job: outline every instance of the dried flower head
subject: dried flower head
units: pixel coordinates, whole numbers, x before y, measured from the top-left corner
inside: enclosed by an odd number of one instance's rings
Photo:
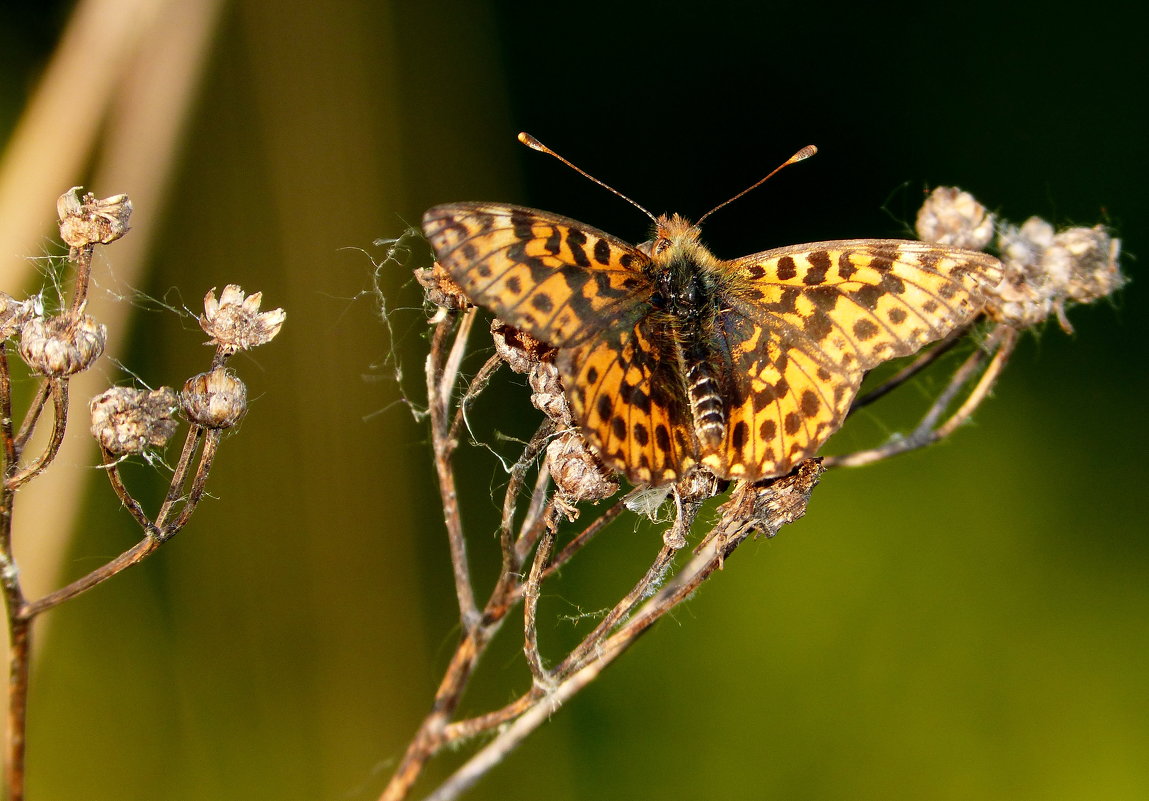
[[[178,427],[174,412],[179,406],[179,400],[173,388],[163,387],[152,391],[130,387],[112,387],[90,400],[91,432],[103,449],[117,456],[142,453],[145,449],[163,447]]]
[[[1090,228],[1076,227],[1062,231],[1055,236],[1055,246],[1069,262],[1068,279],[1064,285],[1067,299],[1077,302],[1089,302],[1107,296],[1123,286],[1127,280],[1121,272],[1118,263],[1122,241],[1111,236],[1103,226],[1099,225]]]
[[[85,193],[81,199],[76,195],[80,187],[74,187],[58,198],[57,205],[61,237],[71,248],[78,248],[93,244],[108,244],[122,237],[129,229],[129,220],[133,206],[125,193],[98,200],[92,193]]]
[[[534,364],[544,361],[553,361],[556,350],[525,332],[511,326],[495,317],[491,325],[491,332],[497,353],[515,373],[528,373]]]
[[[18,301],[6,293],[0,292],[0,340],[6,340],[19,330],[35,313],[36,304],[32,301]]]
[[[720,479],[708,470],[700,466],[681,479],[675,486],[675,490],[684,502],[699,503],[724,491],[729,484],[726,480]]]
[[[737,492],[725,503],[717,508],[723,519],[737,521],[738,528],[771,538],[777,534],[781,527],[804,516],[809,498],[824,471],[821,457],[801,461],[794,470],[785,476],[758,481],[747,486],[744,492]]]
[[[528,382],[532,390],[531,403],[553,421],[560,429],[570,427],[572,423],[570,407],[563,390],[558,371],[554,364],[549,362],[537,362],[531,366],[528,376]]]
[[[181,394],[181,401],[184,414],[191,423],[210,429],[220,429],[232,427],[243,417],[247,409],[246,387],[236,375],[222,366],[209,372],[197,374],[186,381]]]
[[[428,302],[436,306],[452,310],[459,310],[467,308],[471,305],[463,291],[446,270],[436,260],[431,267],[414,270],[414,275],[417,281],[426,291],[426,298]]]
[[[106,326],[96,323],[91,316],[84,314],[76,315],[66,314],[49,318],[37,317],[27,321],[21,329],[19,349],[22,358],[36,373],[56,378],[75,374],[88,368],[102,354],[106,339]]]
[[[223,290],[217,302],[214,288],[207,293],[204,302],[204,313],[199,319],[201,328],[212,337],[210,344],[216,345],[225,352],[231,354],[267,343],[278,334],[284,322],[286,314],[282,307],[259,313],[262,293],[258,292],[246,297],[239,285],[229,284]]]
[[[569,518],[574,516],[574,503],[598,500],[609,497],[619,490],[619,485],[602,464],[589,450],[581,437],[573,430],[566,430],[550,442],[547,448],[547,465],[564,502],[563,509]]]
[[[930,194],[919,210],[916,221],[916,231],[920,240],[974,250],[983,250],[993,238],[995,227],[993,215],[969,193],[955,187],[937,187]]]
[[[991,317],[1016,327],[1032,326],[1056,314],[1062,329],[1073,330],[1064,314],[1067,302],[1089,302],[1110,294],[1125,283],[1118,264],[1120,240],[1113,238],[1103,226],[1071,228],[1055,233],[1052,224],[1033,216],[1020,226],[1003,225],[997,239],[1004,270],[1004,279],[990,295],[987,310]]]

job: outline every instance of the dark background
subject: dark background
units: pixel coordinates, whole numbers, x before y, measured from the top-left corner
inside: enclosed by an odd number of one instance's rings
[[[96,294],[135,311],[120,358],[152,383],[178,384],[208,362],[197,327],[159,304],[128,300],[133,290],[195,311],[205,290],[235,281],[289,312],[281,338],[237,363],[252,394],[251,414],[224,447],[206,499],[187,530],[145,565],[50,614],[34,679],[29,770],[31,799],[375,799],[425,709],[457,636],[454,597],[423,424],[412,419],[393,376],[397,356],[404,390],[418,400],[424,329],[419,293],[402,266],[381,267],[391,332],[381,323],[372,289],[376,239],[397,237],[433,203],[462,200],[513,201],[563,213],[637,242],[648,234],[642,214],[513,138],[524,129],[652,210],[697,216],[754,181],[808,142],[821,152],[707,221],[705,239],[720,257],[818,239],[907,235],[925,186],[958,184],[1015,223],[1036,214],[1058,225],[1108,223],[1124,238],[1129,286],[1112,301],[1072,310],[1073,337],[1052,325],[1027,334],[993,399],[950,443],[877,466],[827,475],[805,519],[774,540],[748,544],[698,596],[652,633],[483,782],[472,798],[1145,799],[1149,790],[1149,548],[1145,520],[1146,299],[1138,261],[1147,209],[1143,30],[1121,5],[967,3],[902,6],[731,3],[290,3],[236,0],[221,6],[166,189],[132,219],[147,250],[139,279],[121,280],[116,245],[105,251]],[[545,601],[552,615],[593,614],[630,586],[658,547],[658,532],[627,519],[596,543]],[[12,131],[68,20],[68,3],[15,5],[0,32],[0,135]],[[92,481],[72,542],[31,585],[45,589],[98,565],[134,542],[133,526],[83,454],[54,467]],[[498,462],[474,450],[464,500],[476,561],[490,565]],[[97,145],[85,166],[30,202],[43,211],[36,248],[4,244],[3,256],[36,256],[52,234],[53,198],[73,183],[137,197],[133,179],[99,171],[109,149]],[[527,685],[510,624],[505,645],[483,664],[469,710],[503,702]],[[881,441],[940,378],[853,422],[830,446],[837,452]],[[506,378],[486,408],[514,433],[530,432],[533,418],[521,380]],[[160,471],[145,467],[132,474],[142,492],[159,493]],[[551,622],[542,639],[569,639],[569,622]],[[20,556],[38,549],[17,530]],[[109,0],[105,14],[135,13]],[[123,380],[109,361],[102,380]]]

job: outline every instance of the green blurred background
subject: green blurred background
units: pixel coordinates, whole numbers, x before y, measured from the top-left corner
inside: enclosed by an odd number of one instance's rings
[[[822,153],[707,221],[706,240],[723,257],[813,239],[905,235],[925,185],[959,184],[1017,223],[1034,213],[1059,225],[1109,223],[1124,237],[1129,286],[1111,303],[1073,310],[1074,337],[1052,325],[1025,338],[994,398],[950,443],[877,466],[827,475],[806,518],[773,540],[747,544],[699,595],[652,633],[482,783],[471,798],[1149,799],[1149,545],[1145,511],[1146,282],[1138,274],[1147,206],[1143,29],[1123,4],[945,4],[904,6],[654,2],[510,3],[234,0],[209,3],[109,0],[82,5],[93,21],[148,28],[131,54],[97,35],[79,48],[93,67],[125,58],[108,116],[93,121],[95,145],[65,170],[54,160],[25,166],[32,176],[62,173],[20,199],[38,228],[2,245],[36,287],[32,258],[51,248],[54,197],[74,183],[136,200],[135,232],[102,255],[95,295],[130,318],[119,357],[150,383],[179,384],[209,359],[196,324],[135,293],[196,310],[206,289],[235,281],[289,312],[281,338],[237,363],[252,393],[251,414],[225,446],[191,527],[149,562],[50,614],[34,678],[29,771],[30,799],[375,799],[425,709],[459,632],[424,425],[413,419],[394,380],[392,347],[405,368],[401,386],[418,398],[424,329],[419,293],[401,266],[381,268],[392,332],[381,323],[372,290],[376,237],[398,237],[432,203],[459,200],[517,201],[573,216],[635,242],[646,236],[643,216],[513,137],[524,129],[653,210],[699,216],[811,141]],[[32,570],[42,541],[27,533],[17,543],[29,584],[42,592],[128,548],[137,534],[82,449],[55,467],[92,483],[64,556]],[[76,9],[70,2],[9,3],[0,26],[0,136],[12,135]],[[625,519],[585,553],[545,600],[554,615],[592,614],[631,584],[660,544],[656,531]],[[490,567],[498,463],[479,452],[465,454],[472,553]],[[470,712],[507,700],[527,679],[509,625],[466,702]],[[902,403],[920,402],[937,378],[853,423],[832,445],[838,451],[871,443]],[[524,382],[506,378],[496,390],[513,410],[500,425],[529,432]],[[83,136],[85,94],[55,113],[56,135]],[[182,70],[188,101],[145,88]],[[162,478],[146,467],[131,476],[154,499]],[[544,645],[571,639],[567,621],[542,630]],[[100,381],[124,379],[106,358]],[[30,490],[20,512],[38,517]]]

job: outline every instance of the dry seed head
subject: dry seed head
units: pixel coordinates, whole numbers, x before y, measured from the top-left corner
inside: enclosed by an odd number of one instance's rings
[[[5,293],[0,292],[0,340],[6,340],[19,330],[35,313],[35,303],[31,301],[18,301]]]
[[[700,466],[690,472],[675,485],[675,489],[684,502],[693,503],[699,503],[718,494],[726,488],[728,482],[720,479],[708,470]]]
[[[179,400],[173,388],[163,387],[152,391],[127,387],[112,387],[90,400],[91,433],[105,450],[117,456],[142,453],[145,449],[163,447],[178,427],[174,412],[179,406]]]
[[[934,242],[950,246],[976,250],[983,250],[993,238],[995,227],[993,215],[970,194],[956,187],[937,187],[930,194],[918,212],[915,226],[918,237],[923,241]]]
[[[66,314],[47,318],[37,317],[27,321],[21,329],[19,348],[21,356],[34,372],[53,378],[68,376],[85,370],[102,354],[106,339],[106,326],[96,323],[91,316],[84,314],[76,315]]]
[[[1118,263],[1122,240],[1111,236],[1103,226],[1098,225],[1091,228],[1077,227],[1065,230],[1055,235],[1055,247],[1061,250],[1069,258],[1070,267],[1065,289],[1067,298],[1077,302],[1089,302],[1109,295],[1124,285],[1126,279],[1121,272]]]
[[[61,237],[71,248],[78,248],[93,244],[108,244],[122,237],[129,229],[129,221],[133,206],[125,193],[98,200],[92,193],[85,193],[82,198],[76,197],[80,187],[74,187],[58,198],[57,205]]]
[[[426,298],[428,302],[436,306],[452,310],[462,310],[471,305],[463,291],[446,270],[436,260],[430,268],[421,268],[413,271],[417,281],[426,291]]]
[[[1065,330],[1072,330],[1064,314],[1067,302],[1089,302],[1108,295],[1120,288],[1126,281],[1119,268],[1120,241],[1110,236],[1103,226],[1071,228],[1055,233],[1052,225],[1034,216],[1020,226],[1003,225],[998,236],[998,245],[1004,270],[1004,279],[989,295],[987,311],[993,318],[1016,327],[1026,327],[1042,322],[1054,313]]]
[[[532,365],[528,377],[528,382],[532,390],[531,403],[561,428],[571,427],[572,422],[570,408],[563,390],[557,369],[554,364],[547,362],[539,362]]]
[[[722,516],[734,515],[741,525],[754,530],[760,535],[770,538],[774,537],[782,526],[793,522],[805,515],[809,497],[824,471],[821,458],[803,460],[789,475],[755,482],[745,487],[743,493],[737,493],[718,508]]]
[[[619,485],[601,463],[590,451],[581,437],[573,430],[566,430],[550,442],[547,448],[547,465],[559,491],[569,503],[598,500],[609,497],[618,491]]]
[[[181,403],[185,415],[190,422],[208,429],[220,429],[232,427],[243,417],[247,409],[246,388],[242,381],[229,370],[219,367],[209,372],[197,374],[186,381],[181,394]]]
[[[503,359],[514,372],[521,373],[529,372],[533,364],[544,361],[553,362],[556,350],[525,332],[511,326],[496,318],[492,321],[491,332],[497,354]]]
[[[204,302],[204,314],[199,317],[201,328],[212,337],[210,343],[231,354],[267,343],[277,335],[282,327],[286,315],[282,307],[259,313],[262,293],[258,292],[245,297],[242,289],[237,285],[226,285],[217,301],[214,288],[207,293]]]

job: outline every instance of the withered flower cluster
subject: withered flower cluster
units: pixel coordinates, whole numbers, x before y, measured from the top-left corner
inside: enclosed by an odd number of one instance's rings
[[[916,227],[920,239],[983,251],[996,238],[996,251],[1003,265],[1004,279],[990,294],[985,313],[989,318],[1018,329],[1033,327],[1054,316],[1067,333],[1073,329],[1066,316],[1066,308],[1073,303],[1088,303],[1111,295],[1126,282],[1119,266],[1120,242],[1103,226],[1071,227],[1056,231],[1053,225],[1039,217],[1031,217],[1020,225],[997,219],[969,193],[952,187],[940,187],[932,192],[919,212]]]
[[[57,200],[60,235],[69,248],[68,263],[74,275],[70,298],[49,314],[40,295],[22,301],[0,292],[0,434],[3,474],[0,484],[0,507],[10,512],[0,516],[0,577],[4,594],[11,648],[8,694],[10,701],[6,756],[8,797],[23,797],[23,771],[30,631],[33,620],[40,614],[88,590],[143,559],[185,526],[201,497],[223,431],[235,425],[247,412],[246,386],[225,363],[234,354],[267,343],[277,335],[286,317],[282,309],[260,312],[261,293],[246,296],[238,286],[227,285],[217,300],[214,290],[207,293],[200,323],[215,350],[209,370],[187,379],[180,393],[169,387],[153,389],[114,385],[90,400],[90,430],[103,453],[103,467],[118,498],[144,532],[142,540],[116,558],[50,594],[37,599],[26,599],[12,549],[12,513],[17,490],[51,465],[60,448],[68,422],[70,379],[95,365],[106,347],[107,327],[86,313],[94,248],[115,242],[129,231],[132,204],[125,194],[100,199],[72,188]],[[160,512],[151,517],[128,489],[120,474],[120,462],[138,454],[152,461],[178,429],[180,413],[190,426]],[[13,405],[10,354],[12,337],[18,339],[15,351],[33,376],[41,376],[39,389],[19,426]],[[41,454],[29,456],[36,428],[48,425],[49,409],[52,429]]]

